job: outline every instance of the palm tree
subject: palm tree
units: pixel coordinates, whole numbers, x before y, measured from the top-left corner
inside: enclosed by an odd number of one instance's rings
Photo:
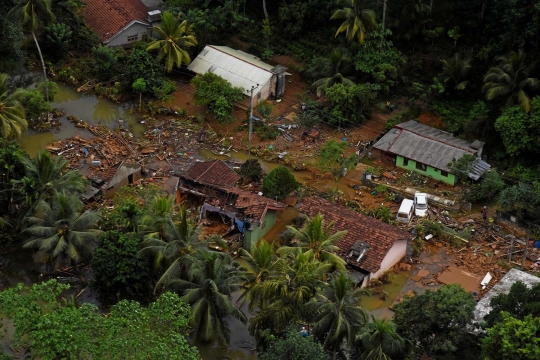
[[[9,11],[8,16],[13,14],[21,25],[24,30],[31,33],[39,54],[42,65],[45,85],[46,99],[47,103],[49,100],[48,83],[45,64],[43,58],[40,47],[35,34],[39,30],[45,25],[54,21],[55,17],[51,10],[51,0],[23,0]]]
[[[337,37],[340,33],[345,32],[347,40],[350,41],[356,38],[359,44],[363,43],[367,32],[377,28],[375,13],[369,9],[364,9],[364,0],[338,0],[337,4],[343,8],[335,11],[329,20],[341,19],[345,19],[345,20],[338,29],[335,35]]]
[[[157,268],[164,268],[165,270],[156,284],[155,290],[162,286],[166,287],[174,278],[182,277],[188,271],[193,255],[203,249],[207,247],[207,242],[198,240],[202,225],[196,228],[189,222],[187,209],[181,205],[179,214],[180,220],[175,224],[169,214],[163,213],[150,213],[157,218],[157,228],[161,230],[149,234],[145,236],[143,244],[144,248],[139,252],[152,256],[154,260],[154,266]],[[167,206],[164,202],[157,199],[156,203],[162,206],[159,210],[166,211]]]
[[[501,97],[507,98],[508,103],[513,103],[516,99],[523,111],[529,113],[531,106],[531,100],[526,91],[538,88],[539,83],[538,79],[530,77],[532,71],[536,64],[526,65],[526,56],[522,49],[517,52],[511,52],[505,56],[496,57],[497,66],[490,68],[484,78],[484,84],[483,89],[486,93],[486,100],[492,100]]]
[[[256,307],[263,309],[267,306],[268,302],[261,292],[261,284],[268,280],[274,279],[277,275],[278,270],[282,260],[277,257],[275,252],[271,245],[266,241],[262,240],[259,245],[255,246],[250,253],[244,249],[241,250],[241,257],[247,264],[247,269],[241,273],[244,280],[243,293],[239,299],[243,303],[249,299],[249,311],[253,312]]]
[[[197,257],[193,257],[187,278],[187,280],[179,279],[172,280],[167,287],[183,294],[183,299],[192,306],[192,313],[191,324],[194,340],[205,341],[217,341],[222,344],[227,344],[230,339],[230,330],[224,317],[231,316],[246,324],[247,319],[243,312],[234,305],[231,300],[231,294],[241,288],[242,281],[238,270],[231,266],[232,259],[228,254],[205,251],[199,253]]]
[[[295,252],[298,248],[305,252],[313,255],[316,259],[327,262],[332,265],[341,270],[345,271],[345,261],[334,253],[340,249],[336,245],[347,233],[347,231],[339,231],[332,234],[333,223],[328,224],[325,228],[324,218],[321,214],[317,214],[313,219],[308,218],[301,231],[291,226],[286,226],[295,238],[296,247],[282,247],[277,250],[279,254]]]
[[[472,66],[470,59],[464,59],[459,53],[455,53],[451,58],[441,60],[443,68],[443,72],[445,75],[445,84],[450,82],[454,89],[459,90],[464,90],[468,84],[469,81],[463,80],[468,74]]]
[[[5,138],[19,137],[22,131],[27,128],[27,122],[25,116],[25,109],[19,101],[25,90],[19,89],[10,94],[7,84],[8,74],[0,74],[0,137]]]
[[[149,51],[158,50],[157,60],[160,61],[165,57],[166,71],[170,72],[174,66],[181,67],[182,63],[189,64],[191,60],[186,48],[194,46],[197,44],[195,36],[191,34],[185,35],[188,30],[188,22],[184,21],[180,22],[180,17],[176,17],[166,10],[162,15],[162,20],[160,24],[152,28],[157,39],[151,42],[147,49]]]
[[[316,89],[317,94],[319,97],[325,94],[326,90],[336,84],[343,84],[346,86],[356,85],[354,81],[347,77],[350,74],[355,70],[349,53],[346,49],[338,48],[340,49],[333,49],[329,58],[325,59],[318,72],[324,77],[316,81],[311,86]]]
[[[372,321],[366,324],[359,334],[357,335],[356,340],[360,342],[364,351],[361,356],[360,360],[390,360],[392,356],[402,353],[405,342],[403,338],[397,334],[395,324],[386,319],[375,319],[372,315]]]
[[[307,317],[305,306],[315,295],[322,281],[333,265],[317,260],[312,253],[302,253],[298,248],[295,257],[289,262],[285,261],[277,263],[275,267],[276,275],[256,285],[253,290],[268,302],[268,306],[259,310],[250,321],[249,330],[253,334],[265,329],[271,329],[277,332],[281,332],[292,322]],[[287,255],[286,259],[291,260]]]
[[[58,156],[53,157],[45,150],[37,154],[35,158],[21,157],[20,160],[25,167],[25,177],[14,183],[21,186],[20,191],[26,196],[28,205],[35,204],[42,200],[49,201],[55,198],[59,193],[64,192],[69,193],[83,191],[87,185],[87,181],[75,170],[68,170],[69,163],[65,158]]]
[[[313,328],[313,332],[319,339],[323,341],[324,346],[334,351],[334,356],[345,340],[348,346],[352,346],[357,332],[367,320],[367,312],[359,306],[362,295],[366,294],[366,290],[358,288],[354,290],[353,283],[342,273],[323,288],[307,306],[314,314],[316,322]]]
[[[50,262],[54,262],[54,268],[57,269],[62,266],[77,263],[84,259],[89,259],[94,249],[100,230],[96,229],[99,217],[96,212],[85,211],[82,202],[75,197],[61,193],[54,200],[51,205],[42,201],[37,208],[37,215],[26,219],[31,226],[22,232],[32,235],[33,239],[24,244],[24,248],[37,248],[36,258]]]

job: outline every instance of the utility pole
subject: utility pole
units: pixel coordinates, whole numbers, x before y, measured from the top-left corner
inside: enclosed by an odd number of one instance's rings
[[[253,92],[259,85],[258,83],[256,86],[252,86],[251,90],[250,91],[250,104],[249,119],[249,123],[248,142],[248,160],[250,159],[251,153],[251,147],[252,127],[253,107]]]
[[[529,230],[527,230],[527,234],[526,241],[525,250],[522,259],[521,270],[525,269],[524,268],[525,261],[528,249],[528,247],[530,239],[529,234]]]

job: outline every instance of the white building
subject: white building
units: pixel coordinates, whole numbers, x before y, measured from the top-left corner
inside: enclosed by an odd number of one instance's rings
[[[265,100],[272,96],[278,98],[285,92],[285,75],[291,75],[285,72],[286,68],[281,65],[273,66],[264,62],[257,57],[247,53],[224,46],[207,45],[187,68],[197,74],[203,74],[211,72],[225,79],[235,87],[242,87],[246,96],[250,96],[251,88],[256,87],[253,91],[253,97],[255,101]]]
[[[110,46],[121,46],[130,47],[134,42],[146,40],[149,35],[149,30],[153,23],[160,20],[160,10],[155,10],[151,11],[141,0],[86,0],[86,6],[84,12],[84,19],[87,26],[95,31],[101,40],[103,44]]]

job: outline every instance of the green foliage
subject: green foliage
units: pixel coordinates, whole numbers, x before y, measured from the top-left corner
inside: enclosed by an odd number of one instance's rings
[[[377,29],[376,16],[374,11],[363,7],[367,4],[362,0],[347,0],[338,2],[338,5],[343,6],[343,8],[334,11],[330,20],[340,19],[344,19],[344,21],[337,30],[335,36],[337,37],[340,33],[344,32],[347,40],[348,41],[356,40],[361,46],[364,43],[366,34],[370,31],[373,31]]]
[[[451,162],[447,164],[448,169],[449,167],[449,172],[453,174],[458,177],[462,181],[468,179],[469,174],[473,172],[474,165],[478,161],[475,155],[469,154],[464,154],[460,159],[453,158]]]
[[[146,50],[151,51],[158,50],[157,61],[160,62],[165,58],[165,67],[167,72],[171,72],[174,66],[180,68],[182,64],[188,64],[192,61],[186,49],[197,44],[195,37],[190,31],[187,20],[182,21],[180,17],[172,15],[169,11],[165,11],[161,16],[161,22],[152,27],[154,39],[151,41]]]
[[[336,84],[326,90],[326,99],[330,107],[328,111],[329,117],[328,121],[333,124],[343,124],[354,125],[363,123],[366,119],[366,108],[373,100],[377,98],[380,85],[367,83],[357,85],[347,86],[343,84]]]
[[[540,317],[529,315],[522,319],[516,319],[506,312],[501,312],[502,321],[498,323],[492,328],[488,329],[488,335],[482,339],[482,354],[484,359],[489,360],[503,360],[510,359],[533,360],[540,358]]]
[[[53,102],[55,98],[58,93],[59,89],[58,85],[54,82],[49,80],[47,83],[48,85],[49,98],[50,102]],[[43,81],[39,81],[36,86],[37,88],[43,96],[45,98],[46,95],[45,84]]]
[[[24,56],[20,46],[23,39],[23,34],[16,21],[12,17],[2,16],[0,19],[0,32],[3,36],[0,36],[0,49],[3,49],[0,53],[0,73],[13,71],[22,67],[24,60],[23,61]],[[12,5],[9,1],[0,2],[0,13],[5,14],[9,11]]]
[[[518,216],[523,217],[531,218],[536,220],[540,219],[540,182],[535,182],[531,184],[520,182],[515,185],[503,189],[500,194],[498,200],[499,205],[501,206],[503,210],[517,213]]]
[[[272,103],[262,100],[257,105],[257,112],[261,115],[263,119],[265,119],[269,116],[270,116],[273,111],[273,107]]]
[[[108,231],[101,235],[96,249],[91,262],[91,267],[94,278],[93,286],[98,292],[101,303],[113,304],[121,300],[141,300],[145,303],[152,289],[149,263],[139,257],[140,243],[138,239],[125,235],[117,231]]]
[[[402,67],[406,63],[407,59],[394,45],[392,41],[388,39],[393,33],[388,29],[383,31],[379,26],[379,29],[368,34],[365,42],[354,57],[354,63],[356,70],[360,71],[365,76],[366,81],[381,85],[381,90],[387,92],[397,84],[397,79]]]
[[[258,135],[261,141],[270,140],[268,139],[274,140],[280,135],[283,133],[277,129],[277,127],[264,124],[265,123],[256,122],[254,128],[255,133]]]
[[[508,107],[504,109],[502,113],[497,119],[495,123],[495,128],[502,138],[507,154],[514,156],[528,152],[539,153],[538,140],[540,136],[540,96],[535,96],[532,101],[530,113],[526,113],[518,106]]]
[[[312,109],[308,107],[305,111],[302,112],[297,116],[295,118],[296,123],[300,126],[307,129],[311,129],[312,128],[321,122],[321,118],[319,114],[318,110]]]
[[[389,359],[402,353],[405,346],[405,341],[397,333],[395,324],[388,320],[384,319],[375,319],[372,315],[372,321],[367,323],[365,327],[361,329],[357,337],[357,340],[361,348],[362,353],[361,360],[373,360],[377,359],[384,360]]]
[[[394,319],[399,334],[412,343],[412,350],[419,356],[423,354],[437,358],[455,353],[458,354],[462,343],[467,336],[467,328],[474,317],[473,313],[476,303],[472,294],[467,292],[459,285],[454,284],[441,286],[437,291],[427,290],[421,294],[417,294],[413,297],[406,296],[404,301],[394,307],[395,314]]]
[[[496,198],[502,189],[503,190],[505,187],[505,183],[496,170],[497,169],[493,169],[486,173],[480,184],[474,184],[469,188],[465,190],[464,196],[466,200],[475,203],[485,200],[490,200]]]
[[[136,81],[132,84],[132,88],[134,92],[140,93],[145,92],[147,88],[145,80],[143,78],[139,78],[135,80]]]
[[[131,51],[128,58],[123,80],[125,90],[131,92],[132,90],[132,85],[138,78],[143,78],[147,85],[147,92],[161,87],[164,82],[163,69],[150,54],[146,52],[145,48],[141,46],[135,46]]]
[[[343,156],[345,147],[347,146],[347,142],[336,142],[334,139],[330,140],[321,147],[319,154],[319,159],[318,164],[321,169],[331,172],[334,176],[338,176],[341,171],[341,165],[343,161]]]
[[[102,81],[109,80],[113,75],[115,71],[115,66],[117,62],[117,57],[115,54],[113,49],[107,46],[101,44],[92,49],[92,69],[91,69],[93,76],[96,76],[98,80]]]
[[[68,25],[61,23],[53,23],[46,27],[45,26],[45,30],[46,38],[51,49],[55,53],[57,57],[61,57],[65,56],[72,34],[73,34]]]
[[[272,341],[267,349],[258,355],[260,360],[303,360],[307,359],[314,360],[329,360],[330,358],[325,352],[323,346],[318,342],[314,340],[312,336],[304,337],[301,335],[299,330],[295,328],[291,328],[285,334],[284,338],[278,338]]]
[[[175,81],[169,80],[165,80],[162,86],[158,88],[154,88],[153,91],[155,97],[159,100],[163,102],[170,102],[174,99],[171,95],[177,90]]]
[[[505,313],[514,318],[520,320],[524,320],[526,316],[530,315],[536,318],[540,318],[540,284],[537,284],[530,288],[521,281],[518,281],[512,285],[508,294],[504,294],[502,293],[492,298],[490,304],[493,307],[489,314],[484,317],[488,327],[492,327],[505,321],[505,320],[502,314]]]
[[[26,111],[21,101],[26,94],[25,90],[19,89],[14,91],[10,91],[8,85],[8,74],[0,74],[0,138],[7,139],[20,137],[22,131],[26,129],[28,125],[26,119]]]
[[[226,80],[217,75],[210,72],[201,75],[200,74],[193,78],[192,82],[195,86],[194,100],[197,105],[207,106],[210,111],[215,115],[220,124],[229,123],[233,122],[234,118],[232,114],[234,103],[241,101],[243,98],[243,89],[238,87],[234,87]]]
[[[385,133],[389,131],[396,125],[404,121],[406,121],[401,114],[397,114],[388,118],[383,131]]]
[[[242,177],[243,182],[244,184],[252,182],[257,182],[261,180],[263,176],[263,171],[261,165],[257,159],[249,159],[240,166],[239,173]]]
[[[20,101],[23,105],[26,111],[27,118],[32,119],[36,119],[44,113],[52,111],[50,103],[45,100],[45,96],[37,89],[33,89],[31,90],[27,90],[21,97]]]
[[[300,185],[295,179],[293,174],[285,167],[279,165],[278,167],[269,172],[265,179],[264,179],[262,192],[263,191],[264,195],[272,199],[277,198],[278,200],[282,200],[293,191],[297,189]]]
[[[366,210],[366,215],[374,217],[386,223],[390,224],[394,224],[395,222],[395,217],[391,212],[389,208],[383,205],[379,205],[376,209],[370,210]]]
[[[36,284],[29,288],[20,284],[16,287],[8,289],[0,293],[0,311],[4,317],[1,328],[4,332],[12,324],[14,331],[13,335],[4,339],[14,348],[30,348],[33,357],[44,359],[74,359],[89,358],[118,360],[127,358],[136,360],[155,359],[179,359],[194,360],[199,359],[198,351],[187,343],[189,308],[176,294],[165,294],[145,309],[135,302],[122,301],[111,308],[110,314],[105,317],[100,315],[96,306],[91,304],[84,304],[80,307],[66,306],[59,300],[60,293],[70,287],[60,284],[53,279],[41,284]],[[118,341],[120,335],[123,341]]]
[[[480,136],[482,127],[490,117],[490,110],[485,102],[481,101],[474,102],[452,101],[440,102],[434,103],[433,108],[445,125],[445,130],[457,135],[467,132],[469,132]]]

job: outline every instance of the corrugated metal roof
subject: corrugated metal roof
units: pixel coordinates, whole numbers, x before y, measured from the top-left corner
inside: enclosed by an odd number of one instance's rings
[[[272,66],[263,62],[252,55],[223,46],[215,46],[207,45],[203,50],[191,63],[188,67],[188,69],[198,74],[203,74],[209,71],[220,76],[229,82],[235,87],[243,87],[245,95],[249,95],[252,87],[259,84],[258,88],[254,90],[254,94],[258,93],[262,87],[274,74],[271,72]]]
[[[456,138],[451,134],[419,123],[412,120],[407,122],[397,125],[381,138],[374,146],[374,148],[401,156],[424,164],[440,170],[449,171],[448,164],[454,159],[459,159],[465,154],[473,155],[483,146],[483,142],[477,140],[472,143],[466,140]],[[489,164],[478,158],[473,166],[473,170],[469,175],[472,179],[476,180],[485,172],[492,168]]]

